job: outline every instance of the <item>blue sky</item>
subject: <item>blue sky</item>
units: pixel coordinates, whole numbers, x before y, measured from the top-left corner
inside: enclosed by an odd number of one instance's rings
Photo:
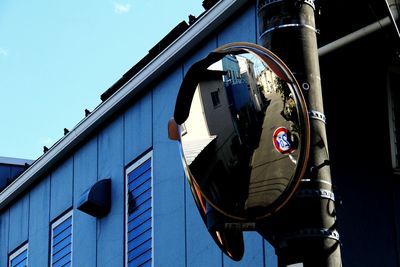
[[[43,145],[50,146],[63,136],[63,128],[72,129],[84,116],[84,109],[93,110],[100,102],[100,95],[106,90],[137,62],[163,37],[182,20],[188,21],[189,13],[197,16],[203,12],[202,0],[125,0],[121,1],[85,0],[1,0],[0,7],[0,157],[8,157],[36,159],[43,153]]]

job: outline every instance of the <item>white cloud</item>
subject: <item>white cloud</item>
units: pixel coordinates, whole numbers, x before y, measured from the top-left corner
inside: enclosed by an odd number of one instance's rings
[[[130,11],[131,5],[127,3],[120,3],[114,2],[114,11],[116,14],[120,14],[127,13]]]
[[[7,56],[8,55],[8,51],[5,49],[0,47],[0,56]]]

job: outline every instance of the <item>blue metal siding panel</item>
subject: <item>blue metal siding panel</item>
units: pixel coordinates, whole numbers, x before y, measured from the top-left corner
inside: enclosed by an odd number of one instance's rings
[[[184,196],[184,183],[186,182],[182,176],[182,170],[177,143],[168,139],[167,132],[167,122],[172,116],[176,97],[182,78],[182,69],[180,68],[170,73],[166,79],[156,86],[153,93],[153,112],[154,116],[153,129],[154,133],[153,146],[153,173],[154,177],[153,188],[154,218],[154,266],[185,266],[185,219]]]
[[[97,221],[94,217],[77,210],[74,214],[74,247],[73,260],[74,266],[79,266],[92,267],[96,266],[96,252],[97,242],[96,237]],[[80,198],[83,192],[92,186],[97,180],[97,137],[94,137],[79,149],[74,155],[74,207],[77,207]]]
[[[31,190],[30,195],[29,229],[29,266],[48,266],[49,244],[49,225],[50,203],[50,177],[45,177],[42,181]]]
[[[100,220],[98,220],[97,230],[98,237],[97,242],[97,267],[120,266],[124,266],[124,216],[125,204],[124,191],[125,183],[124,162],[123,157],[124,153],[123,142],[123,121],[122,117],[118,117],[98,135],[98,180],[110,177],[112,181],[111,194],[112,196],[110,213]]]
[[[10,221],[9,244],[9,251],[13,250],[19,246],[24,242],[28,240],[28,234],[29,212],[29,194],[26,194],[14,204],[10,208]]]
[[[211,237],[198,211],[197,207],[194,202],[192,194],[190,190],[189,186],[186,186],[186,229],[187,241],[186,245],[187,253],[187,266],[223,266],[222,259],[222,253]],[[183,173],[182,178],[183,180]]]
[[[129,207],[128,214],[127,237],[128,254],[127,256],[128,266],[139,266],[144,263],[147,263],[151,265],[152,253],[152,222],[151,213],[152,205],[151,184],[152,180],[151,173],[151,158],[150,158],[127,174],[128,191],[133,201],[132,202],[133,207]],[[142,198],[140,202],[138,198]]]
[[[235,15],[229,22],[225,24],[227,26],[218,33],[218,45],[221,46],[221,45],[233,42],[248,42],[257,43],[258,39],[257,30],[256,19],[256,5],[254,4],[246,9],[242,9],[240,13]]]
[[[7,266],[8,264],[8,254],[9,250],[8,247],[9,227],[9,210],[7,209],[0,214],[0,266]]]
[[[80,198],[82,193],[84,192],[94,184],[96,183],[97,179],[97,139],[98,138],[94,137],[87,143],[78,150],[74,155],[74,206],[78,205],[79,198]]]
[[[72,206],[72,195],[73,187],[72,189],[73,177],[73,159],[69,158],[59,166],[55,170],[51,175],[51,195],[50,216],[50,220],[52,220],[61,214],[65,211]]]
[[[277,255],[275,254],[275,250],[273,246],[268,242],[265,239],[264,242],[264,248],[265,262],[265,266],[272,267],[278,267],[277,259]]]
[[[212,51],[217,48],[218,41],[217,40],[216,36],[211,36],[208,41],[209,42],[204,42],[204,44],[195,51],[192,51],[192,53],[189,57],[185,59],[183,67],[184,71],[185,74],[191,66],[192,65],[205,57]],[[179,88],[183,78],[180,78],[179,82],[175,85],[177,91]],[[173,100],[174,102],[169,103],[173,110],[174,107],[175,99]],[[171,91],[170,94],[172,95]],[[173,114],[172,112],[171,115]]]
[[[235,267],[260,266],[264,266],[264,262],[263,239],[257,232],[244,232],[245,252],[242,260],[238,262],[232,260],[228,257],[224,255],[224,260],[223,267]],[[270,267],[272,266],[266,265]]]
[[[132,161],[132,159],[136,158],[145,151],[152,147],[152,136],[153,132],[152,127],[152,94],[153,93],[149,92],[132,105],[124,114],[124,134],[125,138],[124,142],[125,152],[125,165]]]

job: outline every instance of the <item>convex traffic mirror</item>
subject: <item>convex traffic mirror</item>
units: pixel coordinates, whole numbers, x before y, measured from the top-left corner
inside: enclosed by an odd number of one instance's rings
[[[308,114],[301,90],[292,73],[278,57],[268,50],[255,44],[245,43],[233,43],[221,47],[211,52],[208,56],[192,65],[186,74],[179,91],[173,118],[169,123],[169,134],[171,139],[179,140],[186,174],[201,215],[210,228],[210,224],[207,215],[211,210],[234,222],[257,222],[265,219],[284,205],[293,193],[304,172],[309,150],[309,127]]]

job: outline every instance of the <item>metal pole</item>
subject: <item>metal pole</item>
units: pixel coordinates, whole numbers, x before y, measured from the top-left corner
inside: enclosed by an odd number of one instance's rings
[[[311,138],[310,157],[305,175],[294,197],[261,232],[275,247],[278,258],[279,267],[297,263],[302,264],[306,267],[321,267],[325,266],[334,267],[342,266],[341,261],[339,235],[336,229],[335,199],[332,190],[331,176],[325,124],[320,76],[314,11],[315,7],[314,0],[258,0],[259,31],[261,44],[275,53],[285,62],[294,74],[303,90],[309,111],[311,130]]]

